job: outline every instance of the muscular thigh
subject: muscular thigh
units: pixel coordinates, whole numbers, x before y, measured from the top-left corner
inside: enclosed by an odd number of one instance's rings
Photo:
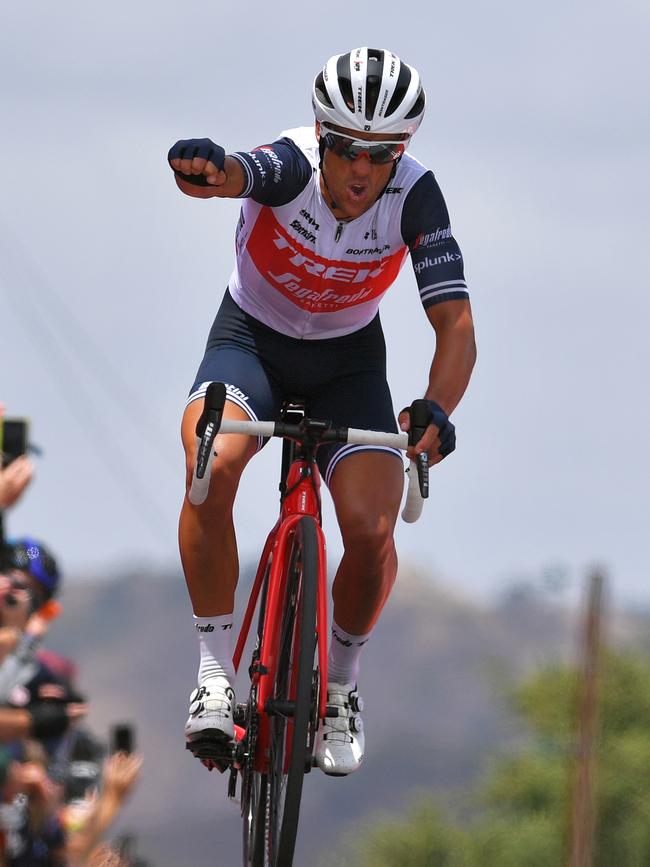
[[[361,370],[333,380],[323,385],[311,401],[311,412],[314,417],[332,420],[335,424],[356,428],[392,432],[397,432],[397,424],[390,393],[383,370]],[[321,473],[330,489],[335,476],[351,457],[363,454],[373,454],[388,458],[389,465],[396,464],[401,468],[402,464],[401,452],[391,448],[334,444],[318,449],[318,462]]]
[[[345,540],[347,534],[358,533],[371,537],[392,535],[401,502],[404,475],[402,462],[394,454],[369,451],[362,451],[350,455],[340,462],[331,478],[330,489],[342,534]]]

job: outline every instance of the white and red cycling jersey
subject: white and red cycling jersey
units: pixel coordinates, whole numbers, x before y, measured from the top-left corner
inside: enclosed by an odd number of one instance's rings
[[[461,251],[452,235],[447,208],[433,174],[408,152],[402,157],[391,180],[376,202],[362,215],[350,221],[337,221],[323,198],[320,187],[319,150],[314,128],[304,127],[284,132],[279,140],[250,151],[232,154],[242,165],[247,181],[236,236],[236,264],[228,285],[232,297],[243,310],[272,329],[294,338],[323,339],[349,334],[367,325],[375,317],[381,298],[395,280],[409,252],[424,308],[444,301],[468,298]]]

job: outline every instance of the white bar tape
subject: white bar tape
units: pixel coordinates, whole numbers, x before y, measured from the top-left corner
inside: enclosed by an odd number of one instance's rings
[[[347,441],[349,444],[364,445],[376,445],[397,448],[397,449],[406,450],[408,446],[408,434],[405,432],[399,434],[376,431],[369,431],[349,428],[348,433],[348,437]]]
[[[220,424],[219,433],[228,433],[248,435],[251,436],[272,437],[274,432],[275,423],[271,422],[240,420],[223,419]]]
[[[408,479],[408,486],[407,493],[402,513],[402,519],[408,523],[413,523],[418,520],[422,512],[424,502],[420,492],[418,478],[417,467],[415,462],[411,461],[407,471]]]
[[[358,445],[374,445],[406,450],[408,446],[408,434],[404,432],[396,434],[378,431],[368,431],[349,428],[347,443]],[[219,433],[238,434],[268,438],[274,436],[275,422],[224,419],[221,423]],[[408,471],[409,481],[406,499],[402,514],[403,521],[414,523],[421,515],[423,503],[419,488],[416,463],[412,462]],[[213,463],[210,459],[203,479],[199,480],[195,471],[189,495],[190,502],[194,505],[201,505],[206,499],[208,494]],[[197,452],[200,445],[200,439],[197,438]]]

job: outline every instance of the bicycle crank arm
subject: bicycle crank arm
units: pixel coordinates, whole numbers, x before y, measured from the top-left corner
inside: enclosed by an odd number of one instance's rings
[[[279,715],[285,717],[294,717],[295,703],[290,701],[276,700],[271,699],[266,702],[264,707],[265,713],[269,716]]]

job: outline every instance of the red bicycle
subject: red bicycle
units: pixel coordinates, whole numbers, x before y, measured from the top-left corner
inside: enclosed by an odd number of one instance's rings
[[[415,400],[410,409],[412,422],[410,435],[348,429],[306,417],[304,403],[286,403],[279,422],[235,421],[221,418],[227,391],[222,383],[211,383],[206,394],[204,410],[196,429],[200,440],[193,484],[193,499],[204,500],[210,481],[214,440],[218,432],[284,438],[280,487],[280,514],[264,545],[234,654],[234,667],[238,671],[256,609],[258,613],[256,640],[249,669],[251,684],[247,703],[237,705],[235,717],[235,741],[226,749],[216,747],[201,757],[214,759],[222,769],[230,768],[228,795],[234,799],[239,778],[243,834],[243,864],[247,867],[290,867],[293,861],[304,775],[312,769],[316,735],[321,721],[339,711],[327,705],[327,595],[325,539],[321,527],[320,475],[314,458],[319,444],[335,442],[386,446],[405,449],[422,436],[430,418],[427,403]],[[418,458],[417,473],[410,472],[408,493],[402,517],[409,522],[418,519],[424,497],[428,496],[428,469],[425,455]]]

